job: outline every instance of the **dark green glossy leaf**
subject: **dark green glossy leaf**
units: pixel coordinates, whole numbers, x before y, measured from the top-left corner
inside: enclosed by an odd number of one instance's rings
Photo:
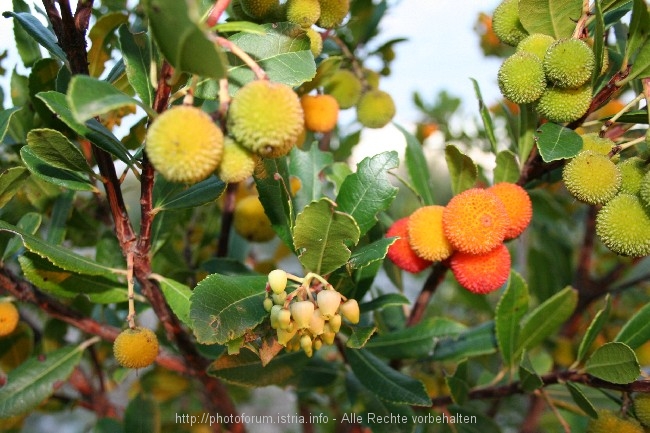
[[[214,361],[208,368],[208,374],[221,379],[226,382],[246,387],[260,387],[272,385],[284,386],[294,383],[301,377],[300,372],[309,359],[302,351],[290,353],[284,352],[276,356],[267,364],[263,366],[258,355],[248,350],[243,350],[237,355],[223,355]]]
[[[256,170],[254,177],[260,200],[265,210],[266,215],[268,216],[276,233],[291,250],[295,249],[293,242],[292,230],[294,217],[292,197],[289,195],[290,189],[290,178],[286,158],[276,158],[274,159],[264,158],[261,163],[256,165]]]
[[[372,335],[376,332],[377,328],[375,326],[367,327],[356,326],[352,329],[352,333],[349,337],[346,343],[346,347],[354,349],[358,349],[364,347]]]
[[[211,176],[207,179],[195,184],[180,192],[171,196],[162,198],[160,202],[155,205],[159,210],[178,210],[198,207],[215,201],[225,190],[226,184],[221,180],[215,176]]]
[[[571,158],[577,155],[582,149],[582,139],[576,132],[570,129],[554,123],[548,122],[535,131],[535,139],[542,159],[546,162],[561,159]]]
[[[449,389],[453,402],[459,405],[465,404],[471,387],[467,381],[468,370],[467,361],[466,359],[458,363],[455,371],[453,375],[444,377]]]
[[[427,161],[423,151],[422,144],[418,141],[416,137],[399,125],[395,125],[402,133],[406,139],[405,162],[409,177],[414,189],[421,198],[424,205],[431,205],[435,204],[435,199],[433,193],[433,186]]]
[[[527,353],[524,353],[520,364],[519,369],[520,387],[527,392],[531,392],[539,388],[543,385],[543,381],[536,372],[529,358]]]
[[[515,154],[508,150],[505,150],[498,153],[496,159],[496,166],[494,170],[494,184],[502,182],[516,183],[521,175]]]
[[[625,344],[635,350],[650,339],[650,304],[646,304],[633,315],[623,326],[614,340]]]
[[[67,62],[67,58],[65,53],[57,42],[56,36],[39,21],[33,14],[25,12],[16,13],[7,11],[2,13],[5,18],[13,17],[25,30],[30,36],[49,51],[54,56],[64,62]]]
[[[603,328],[609,317],[609,313],[611,308],[611,299],[609,295],[607,295],[604,308],[603,308],[597,312],[589,326],[580,344],[576,360],[577,363],[581,362],[584,358]]]
[[[409,303],[409,300],[404,295],[396,293],[391,293],[378,296],[370,301],[359,304],[360,309],[361,313],[372,311],[383,308],[388,306],[405,305]]]
[[[151,106],[154,99],[154,90],[151,84],[149,74],[151,63],[150,41],[147,33],[140,33],[134,34],[130,32],[127,25],[121,25],[118,31],[121,51],[124,62],[129,82],[145,106]]]
[[[571,382],[567,382],[566,385],[575,403],[589,416],[594,419],[598,418],[598,413],[595,407],[592,403],[586,396],[582,390],[579,385]]]
[[[367,266],[377,261],[384,259],[387,253],[388,248],[395,242],[396,238],[384,238],[354,250],[349,260],[348,265],[351,269],[359,269]]]
[[[52,166],[49,162],[42,159],[33,152],[30,147],[25,146],[19,151],[23,162],[32,175],[42,180],[67,189],[78,191],[89,191],[98,192],[98,190],[92,182],[88,179],[88,175],[83,173],[59,168]]]
[[[445,159],[446,159],[451,179],[451,185],[453,194],[456,195],[474,186],[478,176],[478,171],[476,165],[471,158],[465,155],[454,145],[447,145],[445,149]]]
[[[432,360],[455,360],[494,353],[497,349],[496,339],[494,333],[494,322],[487,322],[482,325],[469,329],[451,337],[440,338],[437,342],[433,352]]]
[[[75,75],[71,80],[68,87],[67,100],[72,114],[76,122],[81,123],[100,115],[125,106],[132,106],[138,104],[138,101],[118,90],[110,83],[89,76],[81,75]]]
[[[497,155],[497,149],[498,145],[496,137],[494,131],[494,126],[490,111],[484,102],[478,82],[475,79],[471,78],[475,92],[475,94],[479,104],[479,109],[485,132],[491,147],[493,153]]]
[[[0,141],[3,140],[8,130],[11,119],[14,113],[20,110],[20,106],[7,109],[0,111]]]
[[[20,220],[17,222],[16,227],[20,230],[31,235],[36,234],[42,223],[43,217],[40,213],[30,212],[21,216]],[[6,246],[5,251],[3,255],[3,259],[6,259],[20,253],[23,248],[23,243],[21,238],[16,236],[10,239]]]
[[[58,131],[50,129],[32,129],[27,136],[27,143],[32,153],[40,159],[57,168],[72,171],[89,173],[93,173],[87,161],[79,149],[62,134]]]
[[[520,328],[520,322],[522,318],[526,313],[528,309],[529,298],[527,284],[519,274],[514,271],[512,271],[506,288],[496,308],[495,315],[495,331],[498,344],[505,364],[509,366],[514,362],[514,356],[517,346]]]
[[[635,353],[630,347],[623,343],[619,342],[609,342],[600,347],[590,356],[585,365],[586,372],[596,377],[611,383],[622,384],[627,384],[632,382],[638,378],[640,374],[639,364]]]
[[[14,25],[13,27],[14,39],[17,49],[23,64],[27,67],[31,67],[34,63],[42,57],[40,47],[34,38],[20,25]],[[20,13],[31,13],[30,8],[24,0],[13,0],[13,11]]]
[[[190,310],[192,290],[186,285],[165,277],[156,275],[151,278],[155,278],[159,283],[164,296],[167,303],[176,316],[186,325],[191,326],[190,314]]]
[[[322,171],[331,164],[333,163],[333,157],[331,153],[320,151],[317,146],[311,146],[307,152],[294,147],[290,154],[290,161],[289,170],[291,175],[296,177],[300,182],[300,187],[294,197],[294,204],[297,209],[301,209],[323,196],[323,183],[321,179]]]
[[[25,167],[19,166],[11,167],[0,174],[0,208],[4,207],[24,184],[24,180],[29,177],[29,172]]]

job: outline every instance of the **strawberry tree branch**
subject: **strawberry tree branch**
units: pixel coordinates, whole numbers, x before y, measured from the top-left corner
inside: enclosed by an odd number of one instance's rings
[[[412,326],[420,322],[423,317],[431,297],[437,288],[444,279],[448,268],[445,264],[439,262],[433,265],[432,271],[425,282],[421,291],[417,298],[407,321],[407,326]]]
[[[216,25],[224,11],[226,10],[230,3],[230,0],[217,0],[215,4],[212,9],[211,9],[207,18],[206,23],[208,27],[212,27]]]

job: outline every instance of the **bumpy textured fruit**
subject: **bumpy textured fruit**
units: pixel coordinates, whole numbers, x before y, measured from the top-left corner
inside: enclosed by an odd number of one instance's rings
[[[312,28],[306,29],[306,34],[310,41],[310,49],[314,57],[315,58],[319,56],[322,52],[323,48],[323,40],[320,33]]]
[[[239,145],[236,141],[229,137],[225,138],[222,160],[216,172],[220,179],[227,183],[234,183],[242,181],[253,175],[258,156]]]
[[[350,108],[357,104],[362,94],[362,84],[358,77],[352,72],[346,69],[341,69],[333,74],[324,84],[324,89],[326,93],[334,97],[337,101],[341,109],[345,109]]]
[[[388,93],[380,90],[371,90],[362,95],[357,105],[357,120],[364,126],[370,128],[381,128],[388,124],[395,115],[396,109],[393,99]]]
[[[598,133],[588,133],[581,136],[583,143],[582,150],[590,150],[596,153],[604,155],[608,155],[609,153],[616,144],[611,139],[604,137],[600,137]]]
[[[586,113],[591,103],[592,95],[592,88],[588,85],[575,89],[565,89],[552,87],[548,87],[539,100],[537,106],[538,113],[552,122],[561,123],[570,122],[578,119]]]
[[[316,23],[320,15],[321,11],[319,0],[287,0],[287,20],[299,25],[304,28],[309,27]]]
[[[387,231],[385,237],[399,237],[389,248],[386,256],[400,268],[408,272],[414,273],[418,273],[430,266],[431,262],[420,257],[415,252],[410,245],[408,238],[408,224],[409,218],[405,217],[395,221]]]
[[[286,288],[288,280],[286,271],[279,269],[275,269],[268,274],[268,282],[271,289],[273,293],[278,294],[284,292]]]
[[[530,103],[539,99],[546,88],[546,81],[542,65],[542,63],[536,55],[526,52],[518,52],[506,59],[501,66],[498,72],[498,84],[501,91],[504,96],[511,101],[520,104]]]
[[[650,394],[641,393],[636,395],[634,399],[634,411],[638,420],[645,426],[650,426]]]
[[[338,104],[335,98],[330,95],[321,94],[319,95],[302,95],[301,100],[302,107],[304,114],[305,126],[307,130],[323,133],[333,130],[337,123],[339,110]]]
[[[528,34],[522,25],[519,19],[518,0],[504,0],[498,5],[493,14],[492,21],[492,27],[494,32],[502,42],[512,46],[517,46]]]
[[[579,200],[592,205],[606,203],[614,197],[619,191],[621,184],[621,175],[618,168],[607,156],[589,151],[582,151],[565,165],[562,176],[567,189],[573,196]]]
[[[320,16],[316,24],[320,27],[330,29],[337,27],[342,23],[349,11],[350,5],[350,0],[319,0],[321,11]]]
[[[304,117],[299,98],[291,88],[285,84],[272,82],[264,80],[255,80],[244,85],[234,96],[229,109],[227,123],[229,132],[239,144],[263,157],[275,157],[282,156],[289,152],[296,142],[304,127]]]
[[[568,38],[570,39],[561,39],[553,43],[547,51],[543,61],[546,77],[557,86],[564,88],[577,88],[583,85],[591,78],[595,65],[595,57],[593,51],[586,42],[578,39]]]
[[[618,163],[617,165],[621,173],[622,178],[621,189],[620,191],[624,193],[634,194],[638,194],[640,191],[642,181],[648,168],[648,166],[644,160],[638,157],[632,157]]]
[[[373,69],[364,68],[363,71],[365,80],[368,87],[368,88],[373,89],[378,89],[381,76],[380,75],[377,71],[371,70]]]
[[[252,242],[265,242],[269,241],[275,237],[275,233],[262,205],[257,196],[247,196],[237,202],[234,210],[233,221],[233,226],[236,232],[241,236]]]
[[[488,253],[504,241],[509,221],[505,206],[495,194],[487,190],[477,188],[473,188],[462,192],[451,199],[445,208],[443,214],[443,228],[445,236],[455,249],[464,253],[477,254]]]
[[[164,112],[156,118],[147,131],[145,148],[148,158],[156,169],[168,180],[174,182],[195,183],[205,179],[212,174],[220,163],[222,156],[224,143],[223,132],[216,125],[208,114],[198,108],[190,106],[175,106]]]
[[[507,281],[510,271],[511,261],[510,254],[505,244],[501,244],[494,249],[486,253],[480,254],[472,254],[460,252],[454,253],[450,260],[450,267],[456,279],[461,286],[473,293],[480,294],[486,294],[498,289]]]
[[[532,218],[532,203],[528,194],[525,189],[514,183],[500,182],[487,189],[498,197],[504,205],[509,219],[509,223],[506,230],[505,240],[513,239],[519,236],[526,228],[529,224]]]
[[[646,207],[646,209],[650,210],[650,171],[644,177],[641,182],[639,191],[639,195],[641,199],[642,204]]]
[[[608,410],[598,410],[598,418],[594,419],[590,418],[586,432],[589,433],[642,433],[645,431],[640,424],[635,420],[630,418],[626,419],[621,418],[613,412]]]
[[[537,34],[532,34],[523,39],[516,47],[516,52],[527,52],[536,55],[543,62],[546,52],[551,45],[555,42],[555,38],[546,34],[536,33]]]
[[[114,342],[113,349],[115,358],[120,365],[127,368],[143,368],[151,365],[154,361],[158,354],[159,348],[158,340],[154,332],[147,328],[137,327],[133,329],[126,329],[120,333]]]
[[[641,257],[650,255],[650,214],[641,203],[640,199],[634,195],[621,193],[608,202],[597,214],[596,223],[596,232],[600,239],[609,249],[617,254],[634,257]]]
[[[259,19],[267,17],[271,15],[276,11],[279,6],[279,0],[240,0],[241,6],[244,12],[248,15],[253,18]]]
[[[408,219],[408,241],[411,247],[419,257],[429,261],[441,261],[446,259],[452,254],[453,248],[445,236],[443,229],[442,222],[444,206],[431,205],[422,207],[413,212]]]
[[[19,312],[13,302],[0,302],[0,338],[10,334],[14,331],[18,324],[19,320]]]

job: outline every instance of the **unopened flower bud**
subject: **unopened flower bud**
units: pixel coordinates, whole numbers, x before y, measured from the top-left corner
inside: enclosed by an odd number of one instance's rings
[[[298,301],[290,304],[291,315],[295,322],[298,329],[305,329],[309,327],[310,323],[314,310],[314,304],[310,301]]]
[[[358,302],[354,299],[349,299],[342,304],[339,309],[340,314],[347,320],[351,323],[355,324],[359,323],[360,317],[360,312]]]
[[[330,319],[337,311],[341,302],[341,297],[340,293],[335,290],[321,290],[317,296],[317,303],[322,315],[326,319]]]
[[[279,269],[275,269],[268,274],[268,281],[270,286],[273,293],[278,294],[284,292],[287,284],[287,273],[283,270]]]

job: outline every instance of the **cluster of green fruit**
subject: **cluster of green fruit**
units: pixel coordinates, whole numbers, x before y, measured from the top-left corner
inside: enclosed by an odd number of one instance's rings
[[[638,394],[634,397],[633,406],[636,419],[631,417],[624,418],[609,410],[602,410],[598,411],[598,418],[591,419],[587,427],[587,433],[609,433],[613,432],[622,433],[645,433],[650,427],[650,395],[646,394]]]
[[[598,211],[596,223],[596,232],[605,245],[612,251],[618,254],[636,257],[650,255],[650,165],[647,159],[637,156],[623,159],[618,155],[613,158],[609,155],[616,144],[611,140],[592,133],[583,135],[583,150],[566,164],[563,171],[563,181],[569,192],[577,199],[588,204],[603,206]]]
[[[496,8],[493,18],[493,29],[502,42],[516,47],[516,52],[504,61],[498,72],[498,85],[504,97],[517,104],[534,104],[538,114],[552,122],[561,123],[570,122],[581,118],[589,109],[592,98],[592,86],[591,81],[596,65],[596,59],[593,49],[587,41],[581,39],[569,38],[556,39],[546,34],[528,34],[519,21],[518,0],[505,0]],[[601,74],[607,69],[607,56],[603,54]]]
[[[358,324],[360,317],[359,305],[355,299],[347,299],[337,291],[321,276],[310,272],[303,278],[292,275],[280,269],[269,272],[264,307],[270,314],[270,324],[277,334],[277,342],[289,351],[297,351],[302,349],[309,358],[324,344],[330,345],[334,343],[335,337],[341,327],[343,317],[352,324]],[[289,279],[299,283],[289,294],[286,290]],[[312,286],[313,281],[320,283]]]

